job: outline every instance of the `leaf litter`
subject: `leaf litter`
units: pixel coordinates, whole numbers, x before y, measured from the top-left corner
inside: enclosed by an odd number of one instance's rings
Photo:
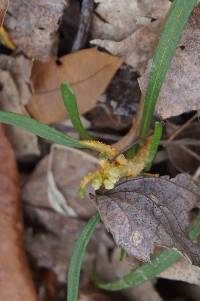
[[[35,62],[33,66],[31,79],[32,83],[33,94],[28,103],[27,109],[34,118],[44,123],[53,123],[63,121],[67,116],[66,110],[62,101],[59,88],[62,81],[66,81],[71,85],[75,92],[80,114],[82,114],[92,109],[97,102],[98,98],[104,91],[117,70],[122,63],[121,59],[99,51],[94,48],[92,49],[87,49],[64,56],[59,60],[59,64],[58,65],[53,57],[48,63]]]
[[[134,256],[140,260],[145,261],[149,261],[156,245],[176,249],[189,259],[194,265],[200,265],[200,247],[196,244],[192,243],[186,235],[186,230],[189,225],[189,219],[188,215],[191,209],[199,206],[200,194],[198,186],[193,183],[189,175],[184,174],[180,174],[170,181],[168,177],[140,177],[126,180],[116,185],[114,189],[105,193],[100,193],[96,195],[96,204],[106,228],[111,232],[117,245],[123,247],[128,254]]]
[[[200,109],[200,91],[199,87],[200,77],[199,71],[200,63],[199,55],[200,49],[200,35],[199,31],[200,21],[200,3],[194,10],[187,24],[181,40],[177,49],[170,68],[169,68],[166,79],[161,91],[156,109],[156,113],[163,119],[182,114],[182,113]],[[149,73],[151,61],[146,71],[139,80],[139,82],[142,92],[145,93],[147,81]]]
[[[63,13],[63,8],[68,9],[69,1],[54,1],[42,0],[39,6],[36,0],[24,1],[10,1],[10,7],[5,19],[5,26],[10,36],[17,47],[17,52],[5,57],[0,56],[1,76],[4,89],[0,91],[2,108],[27,114],[27,111],[36,118],[47,123],[59,122],[67,117],[59,96],[59,85],[62,80],[68,80],[76,92],[81,114],[94,107],[109,83],[114,74],[121,65],[122,60],[94,49],[88,49],[64,56],[55,63],[58,44],[58,26]],[[60,286],[64,284],[69,257],[74,245],[74,241],[87,219],[96,211],[88,197],[84,200],[78,199],[77,193],[80,177],[96,166],[96,162],[83,153],[54,146],[42,153],[42,160],[36,164],[36,168],[29,176],[23,188],[25,216],[28,221],[26,232],[27,250],[36,267],[56,277]],[[134,178],[130,193],[117,190],[119,186],[114,189],[117,196],[113,200],[109,193],[97,196],[97,205],[107,228],[113,235],[117,243],[140,260],[150,260],[153,250],[160,246],[177,249],[194,264],[199,264],[199,247],[188,240],[186,233],[189,223],[189,213],[192,208],[198,206],[199,189],[187,175],[178,175],[175,179],[152,177]],[[144,72],[151,57],[167,12],[170,5],[170,1],[132,1],[107,1],[99,0],[93,16],[92,39],[98,39],[97,44],[103,46],[114,55],[122,56],[126,63],[133,66],[133,70],[139,72],[142,76],[140,83],[143,93],[145,89],[145,82],[148,71]],[[187,27],[177,52],[174,62],[176,69],[169,87],[175,90],[168,92],[169,98],[175,97],[173,91],[177,92],[176,101],[179,108],[176,112],[167,101],[162,103],[164,112],[156,111],[164,118],[178,112],[191,111],[190,102],[195,105],[191,108],[198,109],[198,90],[195,85],[198,80],[197,70],[199,63],[197,51],[198,47],[198,20],[199,12],[197,8]],[[193,265],[188,260],[184,259],[163,273],[161,277],[199,284],[199,268]],[[93,260],[97,258],[97,252],[100,247],[99,240],[110,255],[113,246],[102,228],[94,237],[94,242],[86,255],[86,260],[83,269],[83,288],[91,286],[89,273]],[[123,295],[126,300],[145,300],[145,297],[154,300],[162,300],[150,281],[145,285],[135,288]],[[28,145],[28,150],[14,147],[19,159],[32,152],[34,148],[31,142],[38,146],[33,134],[24,144]],[[108,298],[104,294],[81,290],[80,299],[92,300]],[[17,130],[11,137],[13,145],[23,141]],[[107,275],[113,257],[109,255],[102,273]],[[113,130],[117,127],[124,132],[131,122],[123,124],[114,122]],[[98,112],[99,127],[104,128],[112,121],[102,119]],[[119,264],[116,259],[111,268],[116,277],[123,274],[116,269]],[[121,93],[117,82],[112,82],[117,96]],[[32,70],[32,92],[29,88],[31,68]],[[41,300],[51,300],[40,291]],[[122,103],[127,100],[127,94],[123,90]],[[111,93],[108,105],[112,104],[115,96]],[[52,287],[53,291],[60,290],[53,282]],[[55,292],[52,300],[61,300]],[[182,80],[183,71],[190,74],[190,81],[185,74]],[[175,84],[175,79],[181,82],[180,89]],[[65,43],[69,49],[71,44],[65,39]],[[130,215],[134,215],[135,219],[126,219]],[[32,59],[37,59],[32,69]],[[123,199],[123,194],[128,194],[127,199]],[[66,36],[69,28],[64,27]],[[117,300],[111,294],[110,300]],[[41,278],[36,274],[36,281]],[[55,94],[49,90],[56,89]],[[182,104],[177,100],[184,99]],[[134,258],[137,267],[139,262]],[[79,0],[75,2],[79,8]],[[45,65],[39,61],[47,61]],[[27,288],[22,287],[25,294]],[[190,167],[186,170],[193,172]],[[68,63],[71,59],[73,65]],[[129,268],[134,267],[128,263]],[[95,65],[94,60],[100,65]],[[120,118],[116,113],[116,119]],[[125,183],[120,185],[127,187]],[[94,125],[96,120],[92,120]]]
[[[33,206],[39,206],[48,207],[55,210],[55,211],[67,216],[74,216],[84,218],[89,218],[95,213],[95,209],[88,196],[83,199],[81,199],[78,193],[80,181],[84,175],[96,168],[98,161],[96,158],[83,152],[65,147],[54,145],[51,149],[50,154],[45,157],[41,160],[25,185],[23,191],[23,198],[26,203]]]
[[[57,0],[56,3],[52,0],[32,0],[27,1],[17,0],[11,0],[8,10],[8,13],[5,18],[5,25],[14,43],[25,55],[31,59],[38,59],[42,61],[47,61],[50,57],[53,52],[53,50],[56,40],[56,33],[58,29],[59,21],[62,15],[63,10],[66,2],[63,0]]]
[[[28,300],[33,301],[37,300],[36,292],[31,278],[31,274],[28,265],[27,259],[25,254],[24,233],[21,210],[21,199],[19,185],[19,177],[16,164],[15,155],[11,146],[6,136],[2,124],[0,127],[0,163],[1,167],[0,174],[0,212],[1,216],[0,221],[0,238],[1,242],[0,247],[0,299],[7,301],[11,300],[22,301]]]
[[[161,27],[170,6],[170,2],[165,0],[154,1],[136,0],[117,1],[117,6],[116,1],[110,0],[109,3],[102,1],[98,1],[100,3],[96,10],[97,16],[94,20],[94,28],[92,44],[102,47],[114,55],[117,55],[124,58],[125,62],[136,70],[143,73],[147,65],[148,60],[152,57],[155,45],[157,41]],[[102,18],[97,18],[99,14]],[[105,23],[101,20],[105,20]]]
[[[0,54],[0,81],[1,85],[0,98],[0,107],[2,110],[28,115],[28,113],[25,107],[31,95],[29,84],[29,80],[32,66],[32,62],[21,55],[14,58],[7,55]],[[39,156],[40,152],[38,144],[38,140],[35,135],[24,130],[22,130],[12,127],[6,126],[7,133],[10,140],[15,151],[17,158],[21,160],[24,160],[31,156]]]

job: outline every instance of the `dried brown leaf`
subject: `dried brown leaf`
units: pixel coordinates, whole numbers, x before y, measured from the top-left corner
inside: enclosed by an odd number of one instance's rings
[[[167,279],[179,281],[183,281],[191,284],[200,285],[200,268],[196,266],[192,265],[187,261],[186,262],[185,258],[183,258],[177,262],[160,274],[159,277]]]
[[[12,300],[19,301],[23,301],[28,300],[33,301],[37,301],[36,293],[33,286],[30,273],[25,255],[23,237],[23,230],[21,209],[18,176],[15,158],[13,151],[4,133],[2,126],[0,126],[0,167],[1,165],[0,174],[0,211],[1,215],[0,222],[0,242],[1,240],[0,249],[0,300],[8,301]]]
[[[200,160],[198,160],[198,156],[200,159],[200,143],[199,145],[200,137],[200,131],[199,122],[197,121],[192,124],[178,135],[177,135],[175,140],[168,142],[170,143],[163,144],[166,148],[169,160],[169,164],[171,163],[176,170],[180,172],[185,172],[193,174],[196,170],[198,165],[200,164]],[[166,127],[166,131],[168,135],[173,133],[178,127],[171,123],[167,122]],[[181,157],[180,155],[181,152]]]
[[[38,268],[45,268],[53,271],[56,275],[57,280],[61,284],[66,284],[66,275],[69,264],[69,260],[73,251],[75,242],[86,223],[80,219],[67,217],[59,214],[47,208],[26,206],[26,215],[29,219],[29,224],[34,231],[27,231],[26,240],[27,249]],[[108,247],[112,247],[112,243],[102,227],[98,227],[96,234],[92,238],[91,243],[86,254],[82,271],[83,271],[81,278],[81,285],[88,284],[93,263],[93,261],[96,256],[100,241]]]
[[[83,293],[84,292],[80,293],[80,297],[79,297],[78,301],[112,301],[112,299],[111,299],[106,295],[101,293],[95,292],[85,292]]]
[[[199,90],[200,75],[199,71],[200,65],[199,52],[200,54],[200,41],[199,37],[200,17],[200,3],[194,10],[192,15],[190,18],[185,31],[176,52],[162,88],[156,109],[157,114],[164,119],[190,111],[200,109],[200,88]],[[151,64],[149,64],[149,67],[143,76],[139,80],[139,82],[142,92],[145,93]]]
[[[8,29],[10,36],[14,43],[24,54],[30,58],[38,59],[43,61],[47,61],[52,53],[52,49],[54,45],[56,38],[55,34],[58,28],[59,23],[65,4],[65,0],[57,0],[56,2],[53,0],[31,0],[27,1],[15,0],[11,0],[9,8],[9,14],[6,15],[5,22],[6,28]]]
[[[156,0],[158,1],[150,0],[149,1],[143,0],[106,0],[108,1],[100,0],[95,0],[98,5],[95,11],[93,23],[92,34],[94,38],[110,40],[117,41],[121,41],[129,36],[138,29],[146,25],[146,26],[150,25],[152,21],[162,17],[170,7],[170,2],[165,0]]]
[[[113,250],[112,254],[108,254],[106,247],[102,245],[99,247],[98,252],[96,263],[98,277],[105,282],[112,282],[118,279],[122,278],[127,274],[128,274],[133,270],[139,267],[139,261],[132,257],[127,256],[121,261],[119,261],[120,255],[121,250],[116,248]],[[137,300],[138,301],[160,301],[163,299],[159,295],[151,281],[148,281],[140,285],[134,286],[130,288],[124,289],[121,292],[122,296],[124,296],[127,301]]]
[[[25,105],[30,97],[29,80],[32,66],[32,62],[23,56],[18,56],[14,58],[10,56],[4,55],[0,55],[0,81],[1,85],[0,96],[0,109],[21,114],[27,115],[27,112],[25,108]],[[26,158],[31,155],[39,155],[40,153],[37,137],[33,134],[21,129],[15,128],[10,126],[6,126],[6,131],[14,149],[16,154],[17,158],[22,159]]]
[[[187,238],[186,231],[189,224],[188,213],[193,207],[197,206],[200,199],[200,192],[198,188],[187,174],[180,174],[175,178],[169,181],[168,177],[141,177],[124,180],[120,183],[112,190],[108,192],[100,192],[96,197],[97,207],[100,213],[106,227],[112,234],[117,245],[123,247],[129,255],[132,255],[141,260],[145,261],[149,261],[155,245],[176,249],[182,253],[191,260],[193,264],[200,265],[200,247]]]
[[[4,21],[5,15],[9,5],[9,0],[0,0],[0,27],[2,26]]]
[[[147,65],[148,60],[152,57],[155,45],[159,34],[160,28],[162,24],[170,6],[170,1],[162,0],[156,1],[134,0],[119,1],[112,0],[108,1],[97,1],[101,3],[97,8],[97,15],[94,19],[94,25],[93,36],[94,40],[91,41],[91,43],[104,48],[114,55],[118,55],[124,58],[125,62],[133,67],[134,69],[143,73]],[[97,18],[99,14],[102,18]],[[105,22],[101,21],[105,19]]]
[[[62,57],[58,66],[53,59],[48,63],[44,64],[36,62],[33,67],[32,78],[33,88],[35,92],[29,102],[28,106],[28,110],[33,117],[42,122],[47,123],[51,123],[61,121],[67,117],[66,110],[63,104],[60,93],[60,83],[65,80],[69,82],[74,89],[77,99],[79,110],[81,114],[86,112],[94,107],[99,97],[104,91],[115,73],[122,63],[121,59],[99,51],[94,48],[84,50]]]
[[[94,157],[78,150],[68,148],[66,147],[54,146],[51,150],[50,155],[46,157],[38,164],[36,169],[31,176],[29,180],[26,184],[23,191],[23,198],[29,205],[38,206],[49,207],[60,213],[70,216],[79,216],[83,218],[89,218],[94,214],[95,208],[88,196],[83,199],[78,194],[80,182],[84,175],[96,169],[98,160]]]

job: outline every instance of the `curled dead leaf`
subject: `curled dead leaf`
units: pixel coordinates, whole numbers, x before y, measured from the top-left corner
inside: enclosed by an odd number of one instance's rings
[[[188,214],[191,209],[199,205],[200,195],[199,189],[187,174],[180,174],[175,178],[170,180],[168,177],[154,177],[150,176],[127,179],[118,184],[114,189],[108,192],[100,191],[96,196],[96,204],[106,228],[111,232],[117,245],[123,247],[129,255],[132,255],[141,260],[145,261],[149,261],[155,245],[171,248],[175,248],[191,260],[193,264],[200,265],[200,247],[189,239],[186,234],[186,230],[189,224]]]

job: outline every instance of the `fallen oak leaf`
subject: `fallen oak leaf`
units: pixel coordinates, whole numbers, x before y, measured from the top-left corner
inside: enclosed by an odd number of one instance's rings
[[[95,197],[96,204],[106,228],[111,232],[117,245],[122,247],[130,255],[132,255],[141,260],[145,261],[149,261],[155,245],[176,249],[189,259],[196,265],[200,265],[200,247],[187,238],[185,231],[189,225],[189,221],[188,214],[191,209],[199,205],[200,195],[199,189],[188,174],[180,174],[175,178],[170,180],[168,177],[156,177],[150,176],[133,178],[122,181],[112,190],[106,193],[102,190],[97,193]]]
[[[61,82],[66,81],[70,84],[74,91],[76,96],[80,114],[87,112],[94,107],[99,97],[104,91],[117,70],[122,63],[122,60],[106,53],[101,52],[94,48],[90,49],[87,49],[71,54],[63,56],[60,60],[60,65],[56,64],[55,60],[51,59],[48,63],[35,62],[33,65],[32,76],[33,95],[30,99],[26,108],[33,117],[41,122],[48,124],[58,122],[64,120],[67,116],[66,110],[61,99],[60,90],[60,86]]]

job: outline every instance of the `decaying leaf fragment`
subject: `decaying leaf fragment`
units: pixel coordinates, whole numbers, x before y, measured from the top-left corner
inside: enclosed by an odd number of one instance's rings
[[[164,119],[190,111],[200,109],[200,88],[199,90],[200,75],[199,71],[200,65],[200,60],[199,56],[200,48],[200,37],[199,33],[200,23],[200,3],[194,10],[189,20],[178,47],[177,48],[175,54],[168,72],[160,94],[156,108],[156,113]],[[144,75],[139,80],[140,87],[143,93],[145,93],[147,85],[151,64],[150,62],[149,65]]]
[[[5,18],[5,25],[13,41],[18,48],[23,51],[24,54],[30,58],[38,59],[43,61],[47,61],[52,51],[53,46],[55,42],[55,34],[58,28],[60,18],[62,14],[66,1],[62,0],[53,1],[55,0],[31,0],[27,1],[15,0],[11,0],[9,8],[8,13]]]
[[[159,275],[160,278],[162,278],[179,281],[183,281],[191,284],[200,285],[200,268],[196,266],[192,265],[187,261],[186,262],[185,258],[182,258],[182,259],[178,261],[174,264],[168,268]]]
[[[29,80],[32,66],[32,62],[21,55],[13,57],[6,55],[0,55],[0,82],[1,86],[0,93],[0,108],[1,110],[13,112],[21,114],[28,115],[25,106],[29,99],[31,94],[29,87]],[[17,158],[22,160],[31,155],[39,155],[40,151],[38,145],[38,141],[37,137],[33,134],[24,130],[13,127],[7,126],[6,131],[9,138],[15,151]]]
[[[118,0],[111,0],[107,1],[101,0],[97,0],[98,4],[96,11],[96,15],[94,18],[93,33],[93,40],[90,42],[105,49],[114,55],[118,55],[124,58],[125,62],[143,75],[143,73],[147,65],[148,60],[153,56],[154,47],[160,32],[160,29],[171,4],[169,0],[159,0],[155,1],[149,0],[126,0],[122,1]]]
[[[200,190],[187,174],[180,174],[171,180],[167,177],[156,177],[150,176],[133,178],[125,180],[120,183],[112,190],[108,192],[100,191],[96,196],[96,204],[106,228],[111,232],[117,245],[123,247],[129,255],[132,255],[141,260],[145,261],[149,261],[155,245],[176,249],[186,256],[194,265],[200,265],[200,247],[189,240],[185,232],[189,224],[188,213],[192,208],[197,206],[200,199]]]
[[[0,27],[2,26],[4,21],[5,15],[9,5],[9,0],[0,0]]]
[[[0,125],[0,184],[0,251],[0,300],[8,301],[12,300],[19,301],[24,301],[26,300],[33,301],[37,300],[36,292],[33,284],[24,249],[24,240],[22,220],[21,202],[20,198],[18,174],[14,153],[8,140],[5,135],[2,125]]]

